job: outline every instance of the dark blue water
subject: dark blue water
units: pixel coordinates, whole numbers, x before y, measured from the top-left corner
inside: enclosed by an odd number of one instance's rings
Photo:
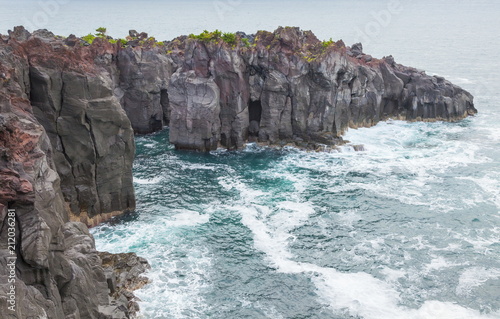
[[[133,251],[149,260],[153,268],[148,275],[154,282],[137,292],[144,318],[364,318],[368,319],[415,318],[500,318],[500,130],[499,99],[500,39],[498,34],[500,3],[493,0],[467,1],[256,1],[221,0],[213,1],[53,1],[10,1],[0,0],[0,33],[20,23],[48,28],[59,34],[85,34],[104,25],[113,36],[124,36],[132,27],[163,39],[209,29],[254,32],[259,29],[273,30],[279,25],[294,25],[313,30],[321,39],[342,38],[349,44],[362,39],[365,51],[377,57],[393,54],[398,62],[417,67],[443,76],[473,92],[479,115],[457,123],[409,123],[390,121],[369,129],[350,130],[345,138],[356,144],[365,144],[366,152],[356,152],[345,146],[340,153],[310,153],[293,149],[275,150],[250,145],[240,152],[220,151],[204,154],[175,151],[168,141],[168,130],[137,139],[137,158],[134,168],[138,205],[136,213],[115,223],[93,229],[98,249],[116,252]]]

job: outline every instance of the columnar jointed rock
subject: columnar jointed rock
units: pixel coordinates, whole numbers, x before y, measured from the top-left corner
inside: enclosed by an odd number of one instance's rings
[[[346,49],[342,41],[321,42],[310,32],[292,28],[280,28],[273,33],[261,31],[251,37],[239,32],[236,36],[208,32],[200,36],[180,37],[164,45],[142,33],[132,32],[126,47],[119,41],[113,44],[105,37],[95,39],[92,44],[72,36],[64,40],[43,29],[32,34],[18,26],[7,36],[0,36],[0,264],[0,313],[16,318],[128,318],[136,309],[129,290],[145,283],[137,275],[146,268],[143,260],[132,255],[116,256],[101,255],[106,261],[104,269],[92,238],[85,225],[69,221],[76,220],[92,225],[135,207],[131,170],[134,152],[133,127],[137,133],[154,132],[169,122],[171,142],[178,148],[208,151],[218,147],[239,148],[248,140],[275,144],[294,141],[303,146],[341,143],[341,135],[349,127],[369,126],[390,117],[408,120],[457,120],[476,112],[471,94],[440,77],[431,77],[415,69],[396,64],[393,58],[375,59],[363,53],[360,43]],[[5,297],[9,289],[7,267],[8,207],[16,210],[16,281],[17,312],[9,314]]]
[[[280,28],[273,33],[261,31],[255,36],[252,44],[246,44],[238,38],[235,43],[226,43],[215,36],[211,39],[178,38],[168,45],[172,55],[183,55],[172,60],[182,62],[172,78],[175,88],[171,86],[169,92],[182,90],[177,80],[187,73],[203,81],[215,81],[220,91],[220,111],[221,127],[220,132],[213,132],[213,136],[220,136],[219,143],[228,148],[241,147],[248,137],[257,136],[257,141],[272,143],[287,142],[297,140],[315,143],[332,144],[341,142],[341,136],[348,127],[370,126],[390,117],[408,120],[457,120],[476,112],[471,94],[439,77],[431,77],[420,71],[394,63],[392,57],[378,60],[364,54],[359,43],[347,49],[342,42],[321,42],[310,32],[292,28]],[[178,125],[173,118],[171,122],[171,142],[180,148],[203,145],[197,149],[202,150],[206,148],[200,139],[201,134],[197,130]],[[187,103],[170,104],[172,113],[186,113]],[[190,112],[182,121],[190,122],[189,114],[198,116]]]
[[[55,111],[59,112],[57,98],[64,100],[64,82],[73,83],[88,82],[100,92],[76,91],[85,105],[90,100],[111,98],[111,90],[127,114],[136,133],[149,133],[159,130],[166,124],[170,124],[170,140],[179,149],[211,150],[221,146],[228,148],[240,148],[248,141],[258,141],[271,144],[297,142],[301,145],[342,143],[341,135],[349,127],[370,126],[390,117],[408,120],[457,120],[475,112],[471,94],[439,77],[426,76],[422,71],[396,64],[392,57],[377,59],[365,54],[360,43],[347,48],[342,41],[320,42],[312,32],[288,27],[277,29],[274,33],[261,31],[251,37],[239,32],[233,40],[224,39],[218,32],[207,33],[202,36],[179,37],[163,45],[131,30],[128,45],[112,44],[106,40],[97,38],[91,46],[76,45],[69,47],[60,39],[47,40],[48,32],[37,32],[37,41],[21,30],[11,33],[22,40],[30,58],[32,81],[37,82],[32,91],[32,100],[42,115],[49,109],[50,119],[54,124]],[[72,190],[65,186],[74,183],[68,174],[63,180],[63,192],[74,208],[79,189]],[[62,72],[60,66],[72,65],[77,60],[85,70],[76,79],[74,72]],[[85,204],[81,211],[89,210],[91,215],[105,204],[97,199],[95,208]],[[98,199],[92,187],[82,189],[86,198]],[[54,146],[58,143],[53,137],[58,126],[64,131],[64,125],[52,125],[56,128],[48,131]],[[55,165],[71,172],[69,164],[61,158],[62,165]],[[121,197],[119,207],[123,207],[127,199]],[[64,145],[64,139],[60,138],[58,145]],[[89,181],[82,181],[84,185],[90,185]]]
[[[143,134],[160,130],[169,122],[168,98],[167,89],[172,73],[173,64],[170,58],[160,52],[160,48],[156,47],[143,49],[142,47],[134,48],[131,47],[121,50],[117,54],[117,70],[119,74],[119,84],[116,89],[115,92],[128,116],[132,121],[133,128],[136,133]]]
[[[131,170],[127,168],[127,161],[131,162],[133,154],[123,146],[133,140],[131,126],[118,103],[111,94],[107,78],[91,72],[63,71],[55,62],[60,60],[50,61],[50,49],[46,60],[28,54],[24,46],[17,42],[16,35],[29,36],[18,27],[6,44],[0,39],[0,310],[3,318],[90,318],[129,318],[137,308],[127,302],[131,292],[111,294],[102,262],[97,253],[94,241],[85,224],[69,221],[71,211],[60,185],[72,187],[81,192],[87,185],[86,174],[94,177],[95,187],[99,200],[107,205],[116,205],[111,200],[102,197],[124,189],[121,185],[110,187],[99,179],[106,178],[114,180],[116,172],[112,167],[104,170],[99,165],[116,165],[121,171],[119,178],[127,178],[131,181]],[[86,204],[84,196],[77,196],[75,200],[79,208]],[[67,174],[74,177],[72,184],[59,178]],[[15,216],[15,222],[9,219],[8,209],[13,209]],[[8,238],[15,239],[15,246],[8,247]],[[33,108],[29,100],[35,96],[37,107]],[[6,302],[11,295],[15,296],[15,304]],[[12,285],[16,294],[10,294]],[[88,165],[82,164],[86,160],[92,164]],[[7,267],[14,260],[14,267]],[[65,167],[62,159],[68,160]]]
[[[29,64],[30,98],[36,118],[44,127],[50,139],[54,152],[54,162],[61,179],[61,186],[65,200],[69,206],[72,219],[92,225],[135,208],[135,200],[131,172],[135,149],[133,134],[130,122],[114,93],[114,82],[109,70],[113,71],[112,56],[116,54],[116,48],[105,42],[94,53],[92,48],[80,47],[69,49],[57,42],[47,43],[34,37],[20,44],[11,41],[10,46],[17,46],[26,53]]]

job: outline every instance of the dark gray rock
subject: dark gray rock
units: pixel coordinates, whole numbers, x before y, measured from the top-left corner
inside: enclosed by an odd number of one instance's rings
[[[24,41],[28,40],[31,35],[23,26],[16,26],[13,31],[9,30],[8,31],[9,37],[17,41]]]
[[[139,34],[136,30],[129,30],[129,36],[133,38],[137,38]]]
[[[350,51],[352,52],[353,56],[357,57],[358,56],[363,54],[363,47],[361,43],[357,43],[352,45]]]
[[[168,89],[172,116],[170,120],[172,142],[179,148],[207,150],[205,139],[210,139],[210,145],[219,144],[229,149],[241,147],[247,140],[279,145],[293,140],[294,136],[302,138],[305,143],[333,144],[342,143],[341,135],[350,127],[371,126],[382,120],[392,117],[409,120],[457,120],[476,112],[471,94],[441,78],[427,76],[424,72],[396,64],[391,56],[378,60],[363,53],[361,44],[354,44],[349,51],[340,45],[325,49],[321,42],[311,35],[296,28],[280,28],[273,33],[262,31],[255,36],[255,47],[241,49],[218,41],[197,41],[193,39],[176,39],[169,45],[175,53],[171,59],[181,65],[171,79],[176,84]],[[208,83],[213,80],[219,90],[219,102],[210,100],[210,105],[220,105],[220,110],[214,106],[210,108],[215,113],[204,116],[205,120],[199,123],[198,113],[190,111],[194,106],[187,101],[206,92],[206,87],[195,92],[186,90],[193,83]],[[313,58],[304,58],[303,51],[308,49]],[[215,124],[218,117],[221,121],[219,133]],[[186,124],[195,122],[201,124],[190,126]],[[208,111],[206,104],[202,110]],[[253,115],[259,113],[258,119]]]
[[[213,79],[197,77],[194,71],[177,73],[172,76],[171,83],[168,91],[171,108],[170,123],[170,140],[179,148],[207,151],[216,149],[220,140],[220,92],[218,87]]]
[[[82,41],[73,34],[72,34],[68,36],[64,41],[65,44],[71,47],[73,47]]]
[[[32,35],[34,37],[40,38],[47,41],[50,41],[54,39],[54,34],[46,29],[41,29],[34,31]]]
[[[90,207],[95,209],[94,221],[103,219],[107,211],[133,207],[133,193],[130,167],[133,157],[133,136],[130,124],[118,101],[112,94],[112,80],[107,71],[100,69],[85,69],[84,60],[76,61],[80,69],[73,67],[62,51],[48,59],[52,53],[52,45],[34,36],[25,42],[0,43],[0,108],[0,313],[7,318],[49,318],[53,319],[82,318],[130,318],[137,309],[137,304],[129,304],[131,291],[111,295],[102,262],[97,253],[94,241],[86,225],[69,220]],[[15,250],[7,248],[9,228],[8,209],[15,210]],[[15,274],[15,286],[16,306],[14,311],[9,309],[7,301],[11,289],[7,280]],[[142,267],[129,272],[129,277],[138,276]],[[9,264],[15,260],[11,270]],[[30,52],[28,57],[22,52]]]
[[[94,76],[33,65],[30,69],[31,77],[31,99],[34,113],[40,123],[45,127],[55,152],[54,159],[62,180],[61,187],[73,215],[83,222],[94,225],[104,219],[99,216],[107,214],[115,215],[119,212],[132,210],[135,206],[134,192],[130,173],[135,150],[132,128],[126,115],[113,93],[112,83],[109,76]]]
[[[115,90],[115,94],[119,99],[124,110],[125,110],[135,132],[141,134],[151,133],[162,129],[164,125],[168,124],[169,100],[167,91],[173,71],[172,61],[164,53],[157,49],[146,50],[129,48],[118,51],[117,58],[117,70],[119,74],[119,82],[118,86]]]

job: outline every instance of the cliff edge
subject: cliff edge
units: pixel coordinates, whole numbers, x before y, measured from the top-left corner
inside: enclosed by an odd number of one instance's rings
[[[82,55],[65,55],[57,45],[36,34],[32,35],[22,28],[17,28],[7,37],[1,36],[0,43],[0,312],[3,318],[132,318],[139,307],[131,291],[147,283],[147,279],[137,275],[149,268],[147,261],[132,254],[112,255],[116,262],[112,265],[104,264],[95,248],[95,242],[87,227],[113,216],[135,208],[135,201],[131,171],[134,152],[133,129],[119,102],[113,94],[113,86],[105,68],[94,63],[94,57],[100,52],[86,52]],[[126,286],[122,279],[130,280],[128,272],[134,273],[135,286]],[[123,263],[134,266],[133,270],[115,266]]]
[[[135,198],[132,179],[132,165],[135,151],[134,134],[145,134],[160,130],[167,124],[170,128],[170,141],[179,149],[209,151],[221,147],[238,150],[249,141],[283,146],[288,143],[305,148],[343,144],[342,135],[347,129],[373,125],[385,119],[394,118],[412,121],[455,121],[476,113],[471,94],[441,77],[426,75],[423,71],[397,64],[392,57],[377,59],[364,53],[361,43],[348,47],[341,41],[319,41],[312,32],[288,27],[271,32],[261,31],[255,34],[211,32],[179,37],[171,41],[159,42],[145,34],[131,30],[126,39],[112,39],[103,32],[81,38],[56,36],[47,30],[27,31],[22,27],[17,27],[7,35],[0,35],[0,264],[0,312],[10,318],[131,318],[139,307],[131,291],[147,283],[147,279],[138,275],[150,267],[145,260],[132,254],[98,253],[87,227],[135,209]],[[13,294],[15,311],[8,308]]]

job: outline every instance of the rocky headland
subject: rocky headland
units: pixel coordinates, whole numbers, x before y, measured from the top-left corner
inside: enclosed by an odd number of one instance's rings
[[[342,144],[342,135],[348,128],[367,127],[389,118],[413,121],[458,120],[475,113],[473,98],[468,92],[440,77],[426,75],[423,71],[397,64],[392,56],[377,59],[365,54],[360,43],[349,47],[341,41],[319,41],[312,32],[293,28],[278,28],[275,32],[260,31],[255,34],[210,32],[179,37],[171,41],[160,42],[144,33],[130,31],[127,39],[112,39],[102,30],[82,38],[56,36],[45,29],[31,33],[19,26],[7,35],[0,35],[0,311],[6,318],[131,318],[138,308],[132,292],[148,282],[141,275],[149,266],[145,260],[132,254],[99,253],[87,228],[135,209],[135,198],[132,180],[132,165],[135,151],[134,134],[147,134],[170,126],[170,141],[179,149],[210,151],[218,148],[239,149],[249,142],[277,145],[289,144],[311,149]],[[15,280],[16,311],[9,310],[9,266],[15,256]],[[13,227],[10,212],[16,212]],[[8,245],[12,234],[16,245]]]

